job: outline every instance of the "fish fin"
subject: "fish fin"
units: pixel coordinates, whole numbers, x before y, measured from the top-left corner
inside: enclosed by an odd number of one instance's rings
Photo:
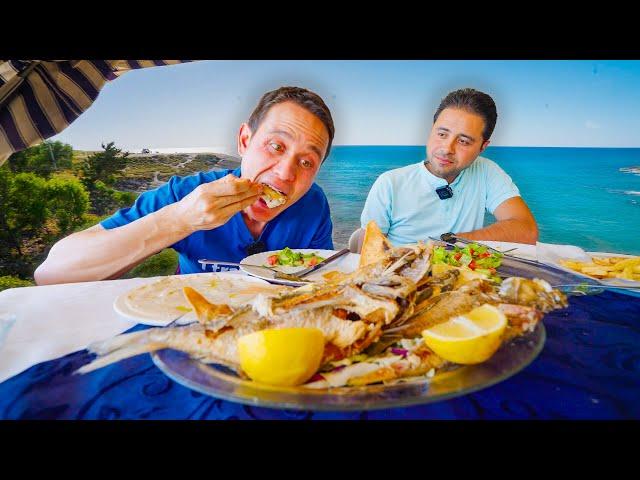
[[[206,324],[217,317],[229,315],[233,313],[232,309],[227,305],[223,304],[219,305],[213,304],[206,299],[203,295],[191,287],[185,286],[183,288],[183,292],[187,300],[191,305],[193,307],[199,322],[202,324]]]
[[[380,261],[384,257],[386,256],[393,246],[382,232],[377,224],[373,219],[366,225],[359,265],[360,268],[366,265]]]

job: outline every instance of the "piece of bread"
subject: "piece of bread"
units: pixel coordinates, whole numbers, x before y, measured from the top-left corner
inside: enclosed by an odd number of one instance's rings
[[[275,208],[287,202],[287,196],[283,194],[272,187],[266,184],[262,184],[264,188],[261,198],[264,199],[269,209]]]
[[[365,231],[363,243],[360,256],[359,268],[378,261],[386,255],[393,246],[391,243],[382,232],[374,220],[371,220],[367,225]]]

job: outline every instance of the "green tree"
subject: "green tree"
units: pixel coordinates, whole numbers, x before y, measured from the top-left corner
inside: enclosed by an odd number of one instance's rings
[[[86,158],[80,168],[81,175],[81,179],[86,188],[91,192],[95,189],[96,182],[100,181],[107,186],[112,186],[115,182],[119,173],[125,168],[127,162],[128,152],[122,153],[122,150],[114,146],[114,142],[109,142],[106,146],[102,143],[103,152],[98,152],[93,154]]]
[[[26,238],[40,232],[47,218],[47,203],[46,180],[32,173],[20,173],[14,176],[7,169],[1,168],[0,173],[0,220],[0,241],[4,247],[10,249],[15,248],[19,256],[23,256],[22,241]]]
[[[86,221],[85,217],[89,204],[89,196],[83,185],[76,179],[65,179],[57,178],[46,180],[32,173],[13,174],[10,169],[3,166],[0,170],[0,275],[5,274],[27,276],[32,273],[32,263],[38,260],[44,251],[44,243],[58,239]]]
[[[72,167],[72,157],[73,153],[72,146],[58,141],[46,141],[40,144],[15,153],[8,159],[9,168],[15,173],[33,173],[48,179],[53,172],[63,169],[68,169]]]
[[[65,179],[55,178],[48,181],[46,185],[47,195],[47,203],[48,217],[56,222],[59,231],[57,236],[61,236],[66,234],[84,222],[84,216],[88,210],[89,206],[89,194],[79,180],[75,179]]]

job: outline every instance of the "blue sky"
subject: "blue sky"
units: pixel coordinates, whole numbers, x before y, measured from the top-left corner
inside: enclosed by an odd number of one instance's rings
[[[331,109],[336,127],[335,145],[424,145],[430,128],[433,113],[442,97],[455,88],[472,87],[489,93],[497,103],[499,119],[491,141],[494,146],[632,147],[640,147],[640,61],[262,61],[205,61],[133,71],[106,85],[91,108],[62,133],[53,138],[72,144],[77,149],[96,150],[102,142],[115,141],[118,146],[134,151],[141,148],[218,147],[233,151],[238,127],[247,119],[262,93],[283,85],[303,86],[320,94]]]

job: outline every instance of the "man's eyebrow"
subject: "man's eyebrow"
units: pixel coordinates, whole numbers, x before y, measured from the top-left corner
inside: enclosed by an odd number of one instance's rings
[[[294,138],[292,134],[286,131],[282,130],[273,130],[268,133],[273,134],[278,134],[286,137],[290,139]],[[318,155],[318,157],[323,158],[323,155],[320,149],[320,148],[313,144],[309,144],[308,147]]]
[[[473,142],[476,140],[474,137],[473,137],[462,133],[458,135],[461,137],[463,137]]]
[[[273,130],[268,133],[273,134],[277,134],[285,136],[291,139],[293,139],[293,135],[290,133],[286,131],[282,130]]]
[[[476,140],[475,138],[469,135],[463,133],[459,133],[458,136],[466,138],[473,142]],[[439,131],[443,131],[449,133],[451,133],[451,130],[445,127],[438,127],[437,130]]]

